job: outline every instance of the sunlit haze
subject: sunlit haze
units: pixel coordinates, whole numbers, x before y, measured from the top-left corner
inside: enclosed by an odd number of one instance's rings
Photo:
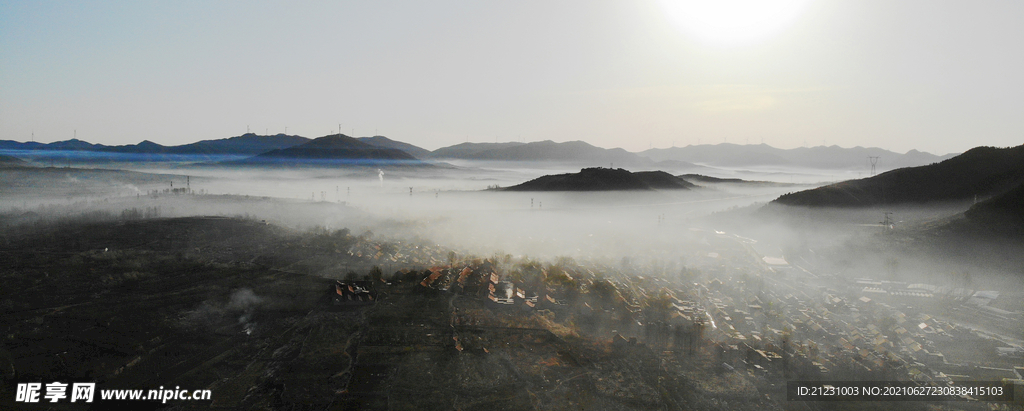
[[[252,133],[285,133],[313,137],[340,131],[357,136],[382,135],[431,150],[463,142],[582,140],[597,146],[633,151],[696,144],[767,144],[782,148],[826,145],[879,147],[900,152],[916,149],[937,154],[961,152],[978,145],[1007,146],[1020,144],[1024,107],[1024,57],[1019,44],[1024,35],[1024,3],[1011,1],[763,1],[693,2],[650,0],[643,1],[411,2],[2,2],[0,17],[0,140],[51,142],[74,138],[109,145],[134,144],[147,139],[167,146]]]
[[[808,2],[807,0],[752,1],[746,0],[720,1],[672,0],[663,0],[662,3],[669,18],[686,32],[711,44],[729,46],[746,44],[765,40],[770,36],[792,24],[799,16]]]

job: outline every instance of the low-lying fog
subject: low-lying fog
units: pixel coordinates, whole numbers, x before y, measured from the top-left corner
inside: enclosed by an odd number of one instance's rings
[[[146,174],[53,168],[38,172],[34,181],[24,171],[17,182],[3,183],[2,213],[34,211],[43,203],[63,214],[104,208],[115,213],[128,208],[160,207],[162,217],[193,215],[246,215],[301,229],[319,226],[361,232],[368,230],[391,239],[427,241],[484,257],[500,253],[550,259],[561,256],[617,264],[625,259],[657,261],[665,267],[724,265],[709,238],[727,239],[740,247],[750,246],[755,256],[784,257],[794,264],[851,277],[898,278],[902,281],[945,282],[955,270],[973,270],[977,281],[1008,277],[1006,266],[975,268],[973,260],[956,257],[952,265],[930,250],[917,250],[914,255],[906,254],[909,246],[889,244],[881,224],[885,212],[890,210],[897,228],[923,229],[966,210],[971,204],[950,204],[943,207],[817,211],[777,216],[758,208],[782,194],[807,189],[855,173],[848,170],[720,170],[711,176],[775,182],[788,184],[712,184],[696,190],[607,192],[510,192],[485,189],[512,186],[543,175],[579,171],[579,167],[536,165],[518,168],[508,163],[462,162],[453,167],[430,170],[383,169],[334,170],[330,169],[229,169],[144,166],[136,169]],[[192,189],[194,196],[164,194],[172,187]]]
[[[412,235],[479,255],[489,255],[498,252],[547,258],[558,256],[591,258],[596,256],[619,258],[652,251],[670,252],[680,246],[678,229],[685,230],[710,213],[769,201],[786,192],[809,187],[793,187],[720,185],[696,190],[608,192],[516,192],[485,190],[493,186],[508,187],[546,174],[579,171],[579,169],[489,168],[487,164],[461,164],[461,168],[426,171],[395,169],[378,170],[362,169],[356,171],[273,169],[188,169],[190,189],[201,193],[236,195],[340,204],[356,209],[367,216],[354,221],[345,213],[323,212],[295,216],[285,209],[257,217],[287,224],[299,220],[303,226],[347,227],[370,230],[399,238]],[[152,190],[186,186],[185,178],[178,176],[154,187],[139,187],[143,195]],[[177,214],[204,214],[215,210],[199,208],[194,210],[177,210]],[[184,174],[182,169],[147,170],[165,175]],[[239,206],[238,213],[251,212],[251,206]]]

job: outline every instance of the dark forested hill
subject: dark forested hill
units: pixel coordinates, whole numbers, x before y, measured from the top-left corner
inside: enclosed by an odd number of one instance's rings
[[[696,186],[688,182],[661,171],[637,172],[633,173],[623,169],[597,168],[584,168],[578,173],[572,173],[544,176],[504,189],[511,191],[596,191],[629,190],[680,189],[689,189]]]
[[[268,165],[272,164],[297,166],[302,165],[352,164],[379,163],[383,162],[402,163],[409,165],[427,165],[404,151],[392,148],[381,148],[341,134],[319,137],[302,145],[267,152],[242,160],[225,162],[226,165]]]
[[[1000,231],[1024,234],[1024,183],[1006,192],[975,205],[965,212],[967,219],[976,223],[993,228]]]
[[[1010,148],[978,147],[942,162],[924,166],[897,169],[869,178],[847,181],[813,189],[784,195],[773,202],[781,204],[820,207],[851,207],[893,204],[964,200],[1001,194],[1024,182],[1024,145]]]
[[[358,140],[371,145],[382,148],[391,148],[401,150],[417,158],[422,159],[430,157],[431,152],[420,147],[407,143],[390,139],[383,136],[374,136],[372,137],[360,137]]]

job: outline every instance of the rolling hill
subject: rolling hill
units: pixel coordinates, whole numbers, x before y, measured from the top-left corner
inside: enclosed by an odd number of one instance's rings
[[[8,168],[25,167],[29,166],[29,163],[23,160],[16,157],[5,155],[0,154],[0,168]]]
[[[1024,182],[1024,145],[1010,148],[978,147],[950,159],[930,165],[893,170],[870,178],[847,181],[813,189],[784,195],[776,199],[773,203],[798,206],[823,207],[855,207],[896,204],[967,200],[977,197],[997,196]]]
[[[107,146],[93,144],[77,139],[70,140],[53,142],[54,143],[24,142],[20,142],[9,140],[0,140],[0,149],[13,150],[98,150]]]
[[[432,155],[430,151],[411,144],[390,139],[386,137],[377,135],[379,136],[367,137],[359,137],[358,140],[371,145],[381,148],[388,148],[401,150],[419,159],[429,158]]]
[[[279,134],[275,135],[258,135],[250,133],[241,136],[212,140],[205,140],[185,145],[166,147],[168,153],[179,154],[259,154],[268,151],[296,146],[310,141],[309,138],[299,136]]]
[[[337,134],[317,138],[297,146],[274,150],[241,160],[222,162],[226,165],[283,165],[290,166],[313,165],[367,165],[387,163],[394,164],[429,166],[406,152],[395,148],[382,148],[342,134]]]
[[[623,169],[597,168],[584,168],[578,173],[571,173],[555,175],[548,175],[503,189],[509,191],[598,191],[631,190],[680,189],[690,189],[696,186],[688,182],[661,171],[636,172],[634,173]]]
[[[428,155],[433,158],[446,159],[475,159],[477,154],[485,151],[520,146],[526,144],[517,142],[495,143],[473,143],[468,142],[437,149]]]
[[[792,186],[797,184],[789,183],[783,183],[767,181],[762,181],[746,180],[735,178],[720,178],[698,174],[686,174],[677,176],[679,178],[694,184],[707,184],[711,185],[722,184],[731,184],[753,186]]]

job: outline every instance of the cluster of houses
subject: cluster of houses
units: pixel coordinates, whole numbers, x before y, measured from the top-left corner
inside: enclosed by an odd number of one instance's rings
[[[744,369],[758,377],[783,376],[788,378],[833,379],[841,378],[898,379],[942,383],[986,377],[1016,378],[1014,363],[1024,359],[1024,349],[1017,347],[998,347],[998,355],[1007,359],[1005,364],[968,364],[956,359],[950,360],[942,348],[956,342],[968,345],[980,337],[975,332],[927,315],[934,308],[952,301],[979,315],[996,320],[1020,321],[1020,314],[996,307],[1001,293],[860,278],[846,281],[834,277],[817,283],[830,286],[817,286],[794,275],[773,275],[777,270],[766,270],[762,276],[733,274],[722,268],[714,278],[693,283],[630,276],[617,283],[614,309],[604,301],[595,301],[593,296],[569,299],[559,287],[525,285],[499,275],[494,262],[478,261],[459,269],[436,264],[425,271],[408,273],[422,291],[480,296],[493,310],[542,310],[575,315],[581,328],[590,322],[621,324],[614,332],[636,337],[619,337],[623,346],[642,343],[688,353],[700,347],[711,347],[726,368],[733,370]],[[335,286],[338,304],[369,304],[376,299],[372,284],[360,282],[340,282]],[[423,250],[418,253],[381,249],[371,244],[355,253],[398,259],[416,256],[417,261],[437,262],[437,252]],[[673,290],[667,318],[647,315],[643,301],[654,300],[657,288]],[[586,288],[593,284],[593,278],[579,279]]]
[[[1015,319],[1016,313],[986,309],[1000,295],[996,292],[944,289],[923,284],[911,284],[860,279],[853,280],[839,290],[793,281],[776,279],[763,286],[749,277],[723,276],[712,280],[676,288],[677,293],[699,296],[687,299],[674,299],[671,325],[679,330],[703,317],[702,339],[718,354],[723,366],[731,370],[744,369],[764,377],[772,375],[811,379],[841,379],[845,378],[896,379],[941,383],[986,378],[1018,378],[1013,369],[1024,356],[1024,349],[1016,347],[999,347],[997,355],[1016,360],[999,363],[975,363],[949,360],[939,347],[962,346],[970,348],[974,342],[984,339],[975,332],[926,314],[928,308],[949,303],[951,293],[963,295],[958,301],[967,309],[994,318]],[[902,307],[915,307],[908,315]]]
[[[438,291],[477,295],[483,296],[492,307],[501,307],[521,309],[527,311],[538,309],[552,309],[561,310],[565,308],[566,304],[554,296],[545,289],[541,290],[543,297],[534,289],[524,287],[506,279],[502,280],[490,264],[477,264],[475,269],[468,266],[460,270],[441,267],[429,268],[428,273],[418,285],[426,289]]]
[[[340,306],[367,305],[375,303],[377,298],[377,294],[373,286],[373,281],[367,281],[349,280],[343,281],[339,280],[334,283],[334,293],[332,296],[333,305]]]
[[[446,251],[441,246],[397,241],[384,243],[361,237],[346,251],[349,255],[359,258],[366,258],[372,263],[383,267],[389,264],[402,267],[415,267],[436,266],[444,263]]]

